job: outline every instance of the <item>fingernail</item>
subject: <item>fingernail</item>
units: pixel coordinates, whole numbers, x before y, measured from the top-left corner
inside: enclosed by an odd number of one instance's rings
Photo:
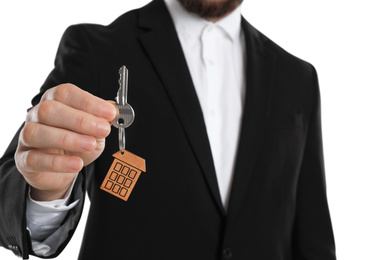
[[[88,137],[85,137],[81,139],[80,146],[83,150],[88,151],[88,152],[94,150],[94,149],[96,145],[96,140]]]
[[[97,126],[97,131],[100,136],[107,136],[109,133],[111,129],[109,124],[105,122],[98,122],[96,128]]]
[[[72,159],[71,159],[68,164],[68,166],[71,171],[76,171],[74,172],[80,171],[83,166],[83,164],[82,160]]]

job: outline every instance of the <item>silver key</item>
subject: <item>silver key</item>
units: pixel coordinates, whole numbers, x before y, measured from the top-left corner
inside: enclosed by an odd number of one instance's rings
[[[119,89],[117,93],[116,101],[116,105],[119,111],[119,113],[116,117],[111,123],[119,129],[119,148],[122,153],[125,148],[125,128],[129,127],[134,121],[135,115],[133,108],[127,103],[128,85],[128,71],[126,67],[122,66],[119,71],[120,76],[119,83]]]
[[[135,114],[133,108],[127,103],[128,85],[128,71],[126,67],[122,66],[119,71],[120,76],[119,83],[119,89],[117,93],[116,102],[117,107],[119,111],[119,113],[115,119],[111,122],[115,127],[119,128],[121,127],[126,128],[130,126],[133,122],[135,117]]]

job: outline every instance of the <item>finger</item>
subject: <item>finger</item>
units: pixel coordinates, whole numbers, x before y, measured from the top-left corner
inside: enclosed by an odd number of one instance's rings
[[[68,130],[45,125],[33,122],[28,122],[24,127],[21,133],[21,141],[24,145],[28,147],[39,148],[44,148],[59,149],[75,153],[82,153],[86,154],[91,152],[95,150],[96,144],[96,139],[91,136],[78,134],[74,132]]]
[[[115,109],[115,115],[114,119],[119,115],[119,111],[118,106],[117,106],[115,101],[109,100],[106,101],[111,104]],[[112,124],[111,122],[114,120],[110,120],[109,122],[111,126]]]
[[[99,117],[105,118],[108,121],[112,121],[115,117],[117,112],[114,105],[81,89],[74,85],[69,83],[65,84],[59,85],[46,91],[42,97],[41,101],[48,100],[55,100],[65,104],[79,110],[81,110]]]
[[[41,150],[35,149],[31,150],[25,151],[19,153],[16,159],[19,160],[18,165],[21,171],[28,173],[40,173],[44,172],[65,173],[77,173],[82,169],[83,165],[83,161],[81,158],[74,156],[70,156],[59,154],[54,154],[46,153]]]
[[[50,100],[46,100],[34,107],[29,113],[26,119],[26,122],[38,122],[42,124],[70,130],[77,133],[93,136],[97,138],[104,138],[109,135],[111,129],[110,124],[107,120],[98,117],[83,111],[75,109],[57,101]]]

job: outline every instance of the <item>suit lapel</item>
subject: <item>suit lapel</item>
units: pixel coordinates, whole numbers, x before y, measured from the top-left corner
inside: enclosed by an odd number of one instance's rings
[[[140,42],[152,62],[157,73],[161,79],[166,90],[180,120],[190,144],[203,172],[204,176],[214,198],[216,203],[222,214],[224,213],[217,181],[206,129],[200,105],[185,59],[181,46],[172,21],[164,2],[160,0],[156,0],[141,10],[139,18],[139,27],[149,30],[139,37]]]
[[[247,58],[246,77],[246,94],[243,118],[242,120],[241,135],[239,143],[234,179],[229,203],[228,216],[228,222],[238,211],[241,203],[244,197],[252,175],[254,171],[254,167],[259,154],[264,136],[269,113],[275,65],[273,54],[266,49],[265,44],[266,38],[263,36],[244,19],[242,19],[242,26],[245,36]]]
[[[177,34],[170,16],[163,0],[155,0],[140,11],[139,20],[139,26],[147,31],[139,37],[140,42],[153,64],[169,96],[204,175],[206,181],[221,213],[226,214],[222,204],[206,129],[201,109]],[[253,173],[256,160],[259,154],[266,127],[269,111],[275,66],[275,60],[272,52],[268,51],[265,45],[267,39],[253,28],[245,19],[241,19],[245,37],[247,57],[246,68],[246,97],[235,171],[229,204],[229,211],[228,220],[233,218],[238,211]]]

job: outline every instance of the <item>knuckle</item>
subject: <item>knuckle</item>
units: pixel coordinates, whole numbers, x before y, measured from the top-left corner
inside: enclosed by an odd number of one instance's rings
[[[64,171],[63,166],[63,161],[61,157],[59,156],[55,156],[50,160],[49,164],[51,164],[48,167],[53,170],[51,171],[57,172]]]
[[[15,164],[18,170],[23,174],[25,168],[26,162],[26,156],[28,152],[29,151],[22,151],[18,149],[15,153],[14,156]]]
[[[70,139],[69,135],[65,133],[60,133],[57,139],[58,141],[57,140],[58,144],[58,147],[61,148],[66,149],[69,145],[71,140]]]
[[[40,102],[47,100],[53,100],[53,96],[56,90],[56,87],[52,87],[52,88],[47,89],[42,96]]]
[[[38,164],[38,159],[36,155],[33,154],[35,153],[28,152],[25,154],[24,163],[27,169],[32,169],[36,168],[36,167]]]
[[[48,168],[53,170],[56,171],[54,170],[59,169],[58,165],[58,161],[57,157],[54,157],[53,159],[49,161],[49,163]]]
[[[26,123],[22,131],[21,136],[22,142],[27,145],[27,146],[32,144],[33,140],[35,140],[37,137],[38,132],[39,128],[38,124],[37,124],[33,122],[28,122],[30,123]]]
[[[65,101],[69,99],[73,90],[75,89],[75,85],[68,83],[64,84],[62,84],[57,86],[55,91],[53,99],[56,100],[62,101],[63,100]]]
[[[40,104],[36,105],[29,111],[28,112],[25,119],[25,123],[32,122],[37,122],[37,109],[39,105]]]
[[[83,101],[82,104],[82,108],[84,111],[88,111],[88,108],[92,107],[93,103],[93,99],[92,101],[90,98],[86,98],[81,101]]]
[[[85,116],[78,116],[74,119],[76,120],[75,124],[76,124],[77,129],[81,130],[81,131],[87,127],[84,126],[87,126],[88,122],[88,118]]]
[[[50,119],[53,115],[55,108],[54,102],[49,100],[46,100],[40,103],[40,105],[36,108],[37,120],[40,122],[46,122],[50,120]]]

